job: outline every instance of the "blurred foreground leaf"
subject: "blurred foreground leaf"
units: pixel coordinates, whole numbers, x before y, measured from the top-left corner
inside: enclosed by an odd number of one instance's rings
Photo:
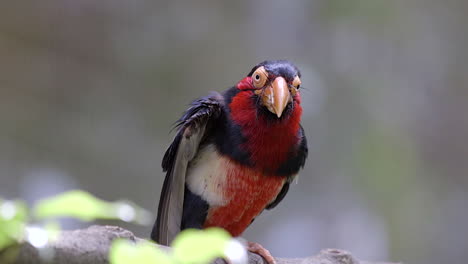
[[[224,257],[229,257],[230,263],[237,264],[243,264],[248,262],[247,253],[245,247],[236,240],[232,239],[230,235],[225,230],[218,228],[211,228],[204,230],[189,229],[183,231],[177,236],[172,244],[172,252],[165,252],[158,248],[155,244],[148,242],[135,243],[127,240],[119,239],[113,242],[109,255],[110,264],[127,264],[131,263],[154,264],[207,264],[212,262],[215,258]]]
[[[146,241],[135,244],[135,243],[127,240],[121,239],[116,239],[113,243],[110,249],[109,256],[109,260],[111,264],[128,264],[132,263],[145,264],[167,264],[174,263],[168,254],[157,248],[157,246],[151,243]]]
[[[24,235],[25,225],[27,218],[27,210],[26,206],[23,202],[17,201],[0,200],[0,250],[11,245],[22,239]]]
[[[220,228],[210,228],[205,230],[187,229],[180,233],[175,239],[172,244],[174,257],[177,263],[211,263],[216,258],[225,256],[225,251],[231,238],[228,232]]]
[[[145,224],[149,222],[152,217],[150,213],[132,203],[119,201],[117,202],[108,202],[95,197],[87,192],[79,190],[73,190],[57,195],[53,197],[41,200],[36,204],[33,211],[35,216],[40,219],[55,217],[73,217],[85,221],[89,221],[97,219],[117,219],[129,222],[135,222],[141,224]]]

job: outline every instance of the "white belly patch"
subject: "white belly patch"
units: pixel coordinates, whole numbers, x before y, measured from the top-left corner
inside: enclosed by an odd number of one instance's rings
[[[226,182],[227,170],[227,158],[221,156],[213,145],[208,145],[201,149],[200,150],[196,157],[189,164],[187,171],[186,182],[190,190],[195,194],[200,196],[212,206],[222,206],[228,203],[225,198],[223,192],[223,186]]]

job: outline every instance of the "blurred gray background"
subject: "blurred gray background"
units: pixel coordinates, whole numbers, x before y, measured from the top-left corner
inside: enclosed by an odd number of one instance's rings
[[[21,0],[0,2],[0,196],[7,198],[21,197],[29,202],[69,189],[81,188],[107,200],[127,198],[155,213],[164,176],[160,167],[160,160],[173,135],[169,130],[190,101],[213,90],[221,91],[235,84],[257,63],[266,59],[289,59],[299,66],[303,74],[303,125],[309,140],[310,154],[306,167],[284,201],[273,211],[264,213],[245,234],[246,238],[264,244],[277,257],[299,257],[315,254],[320,248],[335,247],[350,250],[361,259],[402,261],[406,263],[465,263],[468,258],[468,62],[468,0],[402,0],[229,1],[85,0],[54,0],[28,1]],[[148,236],[151,227],[125,226],[140,235]],[[78,228],[88,223],[65,222],[66,228]]]

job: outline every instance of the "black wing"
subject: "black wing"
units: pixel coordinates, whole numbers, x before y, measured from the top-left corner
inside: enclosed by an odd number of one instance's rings
[[[167,245],[172,241],[177,233],[180,232],[183,209],[185,182],[186,172],[188,163],[196,156],[200,143],[204,138],[214,122],[220,117],[223,112],[223,97],[218,93],[212,93],[210,96],[199,99],[193,102],[190,107],[179,120],[177,124],[178,130],[174,140],[165,153],[162,163],[163,170],[167,172],[161,193],[158,210],[158,215],[151,234],[151,238],[160,244]]]

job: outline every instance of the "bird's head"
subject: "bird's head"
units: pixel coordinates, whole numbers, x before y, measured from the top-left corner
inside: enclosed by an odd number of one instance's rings
[[[265,61],[260,63],[253,68],[248,75],[237,84],[237,88],[243,92],[251,93],[259,106],[260,107],[266,109],[280,119],[287,108],[295,103],[300,103],[299,89],[301,84],[301,74],[297,67],[290,62],[285,60],[276,60],[274,61]]]

